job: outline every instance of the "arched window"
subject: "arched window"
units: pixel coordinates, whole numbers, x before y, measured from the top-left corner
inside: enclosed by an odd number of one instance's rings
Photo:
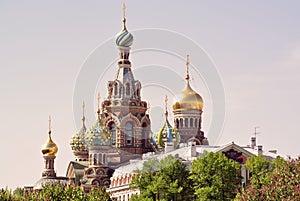
[[[193,125],[193,118],[190,118],[190,126],[192,129]]]
[[[180,128],[183,128],[183,119],[181,117],[180,122]]]
[[[185,128],[189,127],[188,126],[188,118],[185,118]]]
[[[114,95],[117,96],[118,94],[118,85],[119,84],[115,83],[114,88]]]
[[[199,126],[198,125],[197,118],[195,118],[195,127]]]
[[[148,137],[147,134],[147,129],[148,131],[147,125],[148,124],[144,123],[142,125],[142,147],[146,147],[146,142]]]
[[[125,138],[126,142],[126,145],[132,145],[133,128],[133,124],[131,122],[127,122],[125,128],[126,126],[126,140]]]
[[[112,123],[111,123],[109,127],[110,127],[111,134],[112,140],[112,145],[115,146],[116,142],[116,127],[114,122]]]
[[[179,120],[177,118],[175,121],[176,128],[178,129],[179,127]]]
[[[130,94],[130,84],[128,83],[126,83],[126,95],[129,96]]]

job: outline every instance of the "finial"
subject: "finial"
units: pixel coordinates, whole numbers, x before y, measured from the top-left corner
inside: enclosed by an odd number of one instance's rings
[[[167,118],[168,114],[168,110],[167,108],[168,102],[168,98],[166,94],[165,99],[165,114]]]
[[[83,100],[82,109],[82,119],[84,125],[85,119],[85,103]]]
[[[188,82],[190,77],[189,76],[189,66],[190,62],[189,59],[189,55],[187,55],[186,66],[186,79]]]
[[[150,102],[148,102],[147,104],[147,108],[149,115],[150,113]]]
[[[123,13],[123,28],[126,29],[126,6],[124,2],[122,7]]]
[[[49,115],[48,122],[49,123],[48,128],[48,132],[50,138],[51,136],[50,137],[51,133],[51,115]]]
[[[101,95],[100,97],[100,92],[98,92],[97,103],[97,107],[98,107],[97,111],[98,115],[98,119],[100,120],[100,101]]]

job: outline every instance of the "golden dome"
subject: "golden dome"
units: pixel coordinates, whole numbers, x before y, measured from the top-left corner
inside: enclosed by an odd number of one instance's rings
[[[46,156],[55,156],[58,151],[58,147],[57,146],[52,140],[51,135],[51,131],[49,131],[49,137],[47,141],[44,145],[41,151],[42,151],[43,155]]]
[[[173,110],[202,110],[203,108],[203,100],[201,96],[191,88],[188,79],[187,82],[186,88],[182,91],[180,96],[174,99],[173,106]]]

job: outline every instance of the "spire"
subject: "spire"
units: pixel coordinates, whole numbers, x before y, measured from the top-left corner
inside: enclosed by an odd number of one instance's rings
[[[126,30],[126,6],[124,2],[122,7],[123,13],[123,29]]]
[[[49,115],[48,122],[48,130],[49,138],[51,138],[51,115]]]
[[[190,78],[189,73],[189,65],[190,63],[189,59],[189,55],[187,55],[186,64],[186,78],[185,78],[188,82]]]
[[[167,107],[168,103],[168,98],[166,94],[165,99],[165,115],[167,119],[168,115],[168,111]]]
[[[148,102],[147,105],[148,114],[150,114],[150,110],[151,106],[150,108],[150,102]]]
[[[85,103],[83,100],[82,109],[82,117],[83,127],[85,124]]]
[[[100,108],[100,98],[101,100],[100,92],[98,92],[97,102],[97,106],[98,110],[97,108],[98,119],[100,122],[100,111],[101,113]]]

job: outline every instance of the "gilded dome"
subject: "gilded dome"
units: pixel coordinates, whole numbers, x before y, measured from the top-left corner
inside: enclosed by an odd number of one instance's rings
[[[58,147],[57,146],[53,141],[51,137],[51,131],[49,131],[49,137],[47,141],[43,147],[42,150],[41,150],[44,156],[55,156],[58,151]]]
[[[202,110],[203,108],[203,100],[201,96],[191,88],[191,87],[188,80],[187,83],[186,88],[182,91],[180,95],[174,99],[173,104],[173,110]]]

